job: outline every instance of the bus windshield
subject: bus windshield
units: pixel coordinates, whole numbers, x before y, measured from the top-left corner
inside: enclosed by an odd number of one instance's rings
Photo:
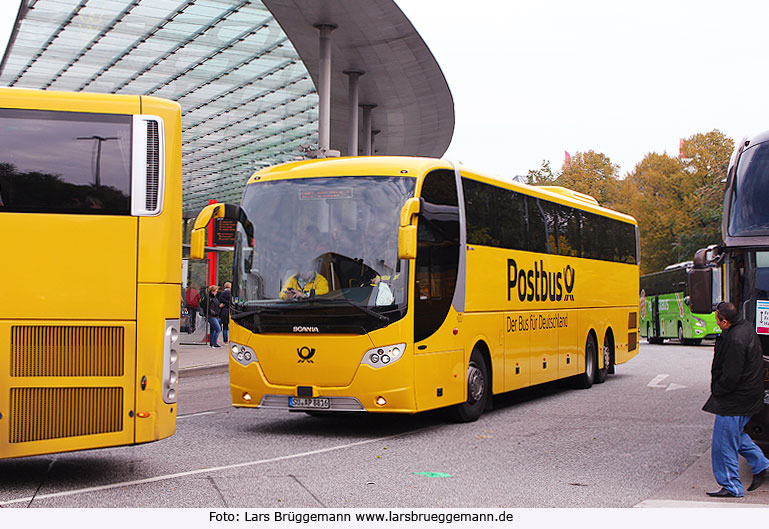
[[[407,304],[408,262],[397,258],[397,241],[400,211],[406,199],[413,197],[415,180],[409,177],[389,177],[370,176],[312,178],[257,182],[247,186],[242,204],[243,210],[254,227],[254,239],[251,245],[241,227],[236,245],[233,280],[234,319],[254,332],[290,332],[295,324],[293,315],[301,314],[301,325],[322,332],[364,332],[381,327],[404,316]]]
[[[736,180],[730,200],[729,235],[736,236],[769,235],[769,202],[766,198],[769,194],[769,142],[759,144],[744,151],[740,158],[736,174]]]

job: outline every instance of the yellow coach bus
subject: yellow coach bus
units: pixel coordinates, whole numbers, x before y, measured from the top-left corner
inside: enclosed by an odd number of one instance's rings
[[[175,431],[181,265],[181,138],[180,109],[177,103],[150,97],[55,92],[0,88],[0,276],[3,280],[0,308],[0,458],[15,457],[152,441],[172,435]]]
[[[492,395],[563,378],[572,378],[576,386],[588,388],[638,352],[638,230],[634,218],[600,207],[593,198],[560,188],[534,187],[495,179],[434,159],[397,157],[366,157],[316,160],[285,164],[259,171],[248,181],[241,205],[209,205],[199,214],[193,232],[192,257],[202,257],[207,223],[216,216],[240,220],[235,254],[230,355],[231,394],[234,406],[310,411],[416,412],[450,406],[458,420],[473,421],[489,406]]]

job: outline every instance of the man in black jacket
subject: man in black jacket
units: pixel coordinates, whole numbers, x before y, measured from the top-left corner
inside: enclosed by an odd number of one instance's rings
[[[728,302],[720,302],[717,307],[715,315],[722,334],[716,341],[711,373],[711,395],[702,410],[716,415],[713,431],[712,451],[712,465],[715,478],[722,488],[716,492],[706,492],[712,497],[743,497],[744,489],[739,476],[739,455],[745,457],[753,471],[753,480],[748,490],[755,490],[764,482],[769,466],[769,461],[743,429],[751,417],[762,409],[764,391],[762,350],[752,325],[740,316],[734,305]]]

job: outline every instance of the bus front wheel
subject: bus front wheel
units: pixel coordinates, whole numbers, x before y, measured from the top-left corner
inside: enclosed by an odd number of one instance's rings
[[[577,376],[574,380],[574,386],[578,389],[587,389],[591,387],[595,381],[597,368],[597,348],[595,339],[591,333],[587,339],[585,349],[585,372]]]
[[[472,422],[478,419],[485,409],[488,398],[490,386],[490,382],[486,362],[479,349],[475,348],[472,352],[468,366],[467,375],[467,400],[451,408],[451,414],[453,419],[458,422]]]

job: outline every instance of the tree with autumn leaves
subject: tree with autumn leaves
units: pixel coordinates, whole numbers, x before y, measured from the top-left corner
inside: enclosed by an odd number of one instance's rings
[[[725,177],[734,142],[719,130],[696,134],[682,141],[682,157],[673,157],[666,154],[649,153],[623,178],[619,173],[619,168],[606,155],[591,150],[584,153],[576,153],[560,172],[554,173],[546,161],[539,170],[530,170],[527,176],[528,182],[535,185],[558,185],[593,196],[604,206],[632,215],[638,220],[641,242],[641,272],[646,273],[657,271],[670,264],[691,259],[697,249],[720,242],[720,231],[724,189],[722,181]]]

